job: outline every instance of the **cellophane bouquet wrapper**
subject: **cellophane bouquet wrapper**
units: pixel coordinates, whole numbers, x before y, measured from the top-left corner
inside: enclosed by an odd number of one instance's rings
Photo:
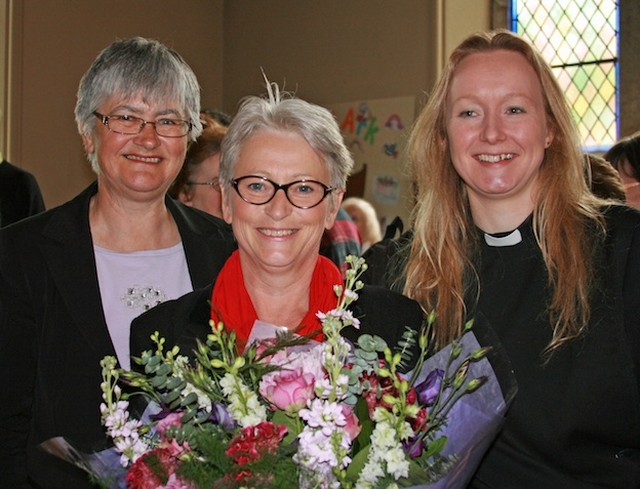
[[[449,438],[442,455],[456,455],[458,461],[447,475],[435,483],[413,487],[413,489],[456,489],[466,487],[486,452],[504,424],[506,413],[517,392],[517,384],[509,358],[497,336],[482,315],[474,317],[474,327],[471,332],[463,336],[460,342],[462,348],[461,357],[482,346],[491,346],[491,352],[482,360],[470,364],[469,377],[474,378],[486,376],[488,380],[481,388],[469,395],[465,395],[455,403],[449,413],[447,426],[440,432]],[[433,369],[441,368],[447,361],[452,346],[447,346],[425,361],[416,383],[424,379]]]

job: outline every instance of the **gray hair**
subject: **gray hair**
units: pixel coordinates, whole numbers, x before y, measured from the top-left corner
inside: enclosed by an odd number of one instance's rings
[[[147,100],[176,100],[183,108],[185,117],[193,125],[187,140],[194,141],[203,130],[199,115],[200,107],[200,88],[195,75],[192,70],[178,53],[156,40],[135,37],[129,39],[117,40],[101,52],[81,80],[79,85],[75,110],[75,117],[80,135],[90,136],[95,128],[95,117],[92,113],[109,98],[116,95],[124,99],[132,97],[139,93]],[[98,168],[95,154],[87,155],[95,172]]]
[[[243,99],[237,113],[234,117],[222,142],[220,172],[220,180],[223,187],[230,188],[235,167],[243,145],[249,138],[259,132],[286,132],[298,134],[323,158],[329,171],[332,187],[345,190],[347,179],[353,168],[353,158],[345,144],[336,119],[329,110],[297,98],[279,90],[277,84],[269,82],[267,78],[267,97],[250,96]]]

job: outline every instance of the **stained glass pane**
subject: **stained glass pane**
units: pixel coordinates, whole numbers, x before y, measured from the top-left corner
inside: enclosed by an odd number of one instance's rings
[[[616,88],[618,65],[618,0],[512,0],[513,28],[520,35],[527,38],[537,47],[552,66],[557,78],[569,101],[580,132],[585,149],[594,150],[607,148],[615,142],[618,136],[618,94]]]

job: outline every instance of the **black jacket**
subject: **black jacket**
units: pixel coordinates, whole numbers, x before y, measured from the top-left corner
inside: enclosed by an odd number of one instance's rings
[[[483,233],[478,230],[480,253],[474,260],[480,283],[479,298],[472,293],[467,302],[472,316],[482,315],[497,334],[498,340],[508,355],[518,384],[518,391],[508,413],[505,426],[487,453],[470,485],[474,489],[553,488],[589,489],[598,487],[619,488],[640,488],[640,213],[625,206],[612,206],[604,210],[607,231],[605,240],[593,239],[597,281],[590,300],[591,320],[584,335],[567,343],[547,359],[541,354],[551,339],[552,329],[547,308],[549,303],[548,274],[529,219],[519,227],[524,240],[517,245],[495,248],[483,243]],[[376,273],[363,275],[364,282],[392,286],[398,283],[409,248],[398,241],[386,240],[371,248],[364,257]]]

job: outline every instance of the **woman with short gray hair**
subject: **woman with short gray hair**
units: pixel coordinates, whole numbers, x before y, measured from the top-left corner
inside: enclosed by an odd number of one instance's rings
[[[69,202],[0,232],[0,368],[12,381],[0,390],[0,487],[91,488],[86,474],[37,448],[40,443],[60,435],[90,449],[106,439],[100,419],[101,379],[100,360],[107,355],[116,355],[122,367],[129,368],[129,327],[132,319],[160,302],[178,297],[210,282],[235,247],[230,228],[221,220],[178,203],[164,195],[182,166],[187,147],[201,132],[199,87],[195,75],[179,54],[157,41],[139,37],[115,41],[98,56],[80,83],[76,111],[77,127],[98,180]]]

